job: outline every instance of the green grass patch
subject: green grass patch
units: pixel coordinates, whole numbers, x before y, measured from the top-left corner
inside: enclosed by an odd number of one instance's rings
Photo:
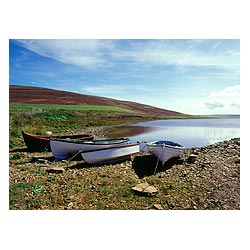
[[[34,195],[40,193],[47,193],[47,190],[41,185],[39,185],[35,184],[32,188],[32,194]]]
[[[28,184],[24,182],[18,182],[13,185],[14,186],[14,190],[20,189],[23,190],[28,190],[29,188]]]
[[[70,111],[95,111],[110,112],[127,113],[131,113],[132,111],[127,109],[115,106],[108,106],[88,105],[67,105],[47,104],[34,104],[14,103],[10,103],[10,112],[31,112],[35,113],[45,111],[65,110]]]
[[[55,134],[64,134],[70,131],[74,132],[75,130],[82,129],[89,127],[98,126],[114,125],[131,122],[141,121],[143,118],[135,114],[131,111],[127,109],[115,106],[80,105],[60,105],[38,104],[28,104],[10,103],[9,112],[9,148],[13,148],[23,146],[25,146],[23,141],[22,134],[22,130],[35,134],[44,135],[46,131],[51,131]]]

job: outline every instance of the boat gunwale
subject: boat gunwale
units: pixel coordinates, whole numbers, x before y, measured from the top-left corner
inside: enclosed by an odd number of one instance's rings
[[[176,145],[176,146],[171,145],[163,143],[161,144],[154,144],[159,141],[155,141],[153,142],[149,142],[145,144],[149,147],[162,148],[166,147],[176,149],[182,150],[185,149],[185,146],[182,145],[178,143],[173,142],[173,143],[178,144]],[[177,146],[178,145],[180,145],[178,146]]]
[[[48,136],[44,135],[39,135],[33,134],[23,131],[22,130],[22,135],[25,136],[31,137],[33,138],[49,140],[52,139],[63,139],[68,140],[65,138],[70,137],[68,138],[73,137],[85,138],[83,137],[89,138],[87,137],[92,138],[93,136],[94,135],[86,134],[77,134],[61,135],[49,135],[51,136],[47,135]],[[76,140],[78,139],[73,139]],[[84,138],[83,140],[85,140]]]
[[[130,140],[130,138],[126,138],[108,139],[98,139],[94,140],[78,139],[69,139],[55,138],[51,138],[50,141],[62,142],[79,144],[94,145],[110,145],[107,143],[94,143],[96,142],[107,141],[114,142],[111,144],[119,144],[123,142],[129,142]]]

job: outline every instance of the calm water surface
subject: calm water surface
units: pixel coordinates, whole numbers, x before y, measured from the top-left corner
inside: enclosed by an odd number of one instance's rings
[[[127,126],[127,134],[120,134],[120,136],[129,136],[132,142],[141,141],[170,140],[183,144],[186,148],[194,147],[198,147],[208,145],[217,142],[232,139],[230,138],[240,137],[240,118],[225,118],[223,119],[184,119],[162,120],[158,120],[146,122],[142,122]],[[129,127],[131,131],[136,131],[137,129],[138,133],[131,136],[128,133]],[[122,128],[120,131],[122,132]]]

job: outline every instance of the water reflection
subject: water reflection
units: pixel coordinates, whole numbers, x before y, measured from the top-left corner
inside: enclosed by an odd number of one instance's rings
[[[236,137],[240,137],[240,119],[177,119],[175,120],[166,120],[154,121],[139,123],[133,125],[127,126],[120,126],[113,129],[109,131],[109,137],[130,137],[132,142],[141,141],[169,140],[175,141],[182,144],[188,148],[193,147],[198,147],[206,145],[212,144],[219,141],[228,140]]]
[[[175,141],[180,143],[188,147],[198,147],[229,139],[240,136],[239,129],[235,128],[222,128],[224,129],[219,128],[199,127],[168,127],[160,129],[158,128],[150,132],[143,134],[139,136],[135,136],[131,137],[131,140],[152,141],[157,140],[161,140],[165,139]]]
[[[239,128],[240,126],[240,119],[238,118],[228,118],[222,119],[216,118],[210,119],[177,119],[161,120],[157,120],[145,122],[140,122],[135,124],[135,126],[140,126],[161,127],[171,126],[186,127],[217,127],[215,128],[221,127],[226,128],[224,127],[231,128]]]
[[[109,138],[122,137],[130,137],[137,136],[142,134],[146,134],[155,130],[155,128],[154,127],[144,126],[138,126],[132,125],[134,126],[125,125],[121,125],[123,126],[116,126],[112,128],[110,128],[106,131],[107,135]]]

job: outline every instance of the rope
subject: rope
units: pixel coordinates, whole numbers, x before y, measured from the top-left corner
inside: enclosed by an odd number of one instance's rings
[[[144,147],[139,150],[142,151],[148,146],[146,144],[143,146]],[[147,143],[145,142],[140,142],[142,143]]]
[[[83,150],[79,150],[78,152],[69,159],[68,158],[68,163],[70,161],[78,155],[78,154],[83,152]]]
[[[154,170],[154,174],[155,174],[157,169],[160,157],[160,153],[159,156]],[[163,157],[163,153],[164,143],[162,146],[162,150],[161,155],[162,153],[162,159]]]
[[[50,140],[46,145],[43,150],[43,152],[45,152],[50,142]]]

